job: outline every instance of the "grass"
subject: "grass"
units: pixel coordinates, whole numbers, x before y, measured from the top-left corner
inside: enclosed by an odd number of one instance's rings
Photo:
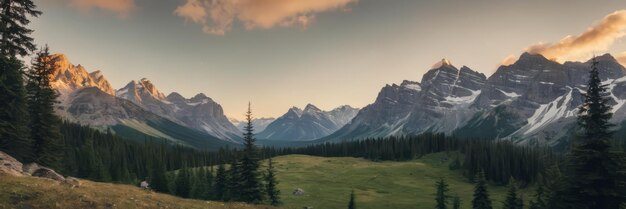
[[[462,208],[470,208],[473,187],[459,171],[449,171],[448,166],[453,158],[444,153],[435,153],[417,160],[401,162],[373,162],[365,159],[344,157],[329,158],[300,155],[279,156],[274,159],[282,200],[286,209],[301,209],[307,205],[316,209],[340,209],[347,208],[350,192],[355,189],[357,209],[394,209],[415,208],[434,209],[435,181],[442,176],[450,186],[450,195],[458,194],[462,200]],[[272,208],[267,206],[184,199],[169,195],[144,191],[134,186],[106,183],[100,183],[83,180],[80,188],[71,188],[50,180],[31,177],[13,177],[0,174],[0,209],[5,208],[200,208],[223,209],[259,209]],[[494,208],[501,208],[507,187],[489,185],[489,190]],[[305,189],[305,196],[295,196],[290,193],[297,188]],[[528,188],[522,191],[525,200],[529,200],[531,193]]]
[[[281,156],[274,158],[284,208],[292,209],[299,209],[308,206],[318,209],[336,209],[347,208],[350,193],[353,188],[356,195],[357,209],[384,209],[421,208],[430,209],[434,208],[435,181],[442,176],[450,186],[450,195],[458,194],[462,200],[462,208],[470,208],[474,185],[470,184],[461,174],[460,171],[449,171],[448,166],[453,158],[443,153],[430,154],[418,160],[402,162],[374,162],[363,159],[345,157],[329,158],[300,155]],[[494,208],[501,208],[502,202],[506,193],[507,187],[489,185],[489,189]],[[293,196],[292,191],[296,188],[301,188],[306,191],[304,196]],[[522,191],[526,200],[530,199],[530,193],[527,189]]]
[[[201,208],[220,209],[268,209],[272,207],[258,205],[258,206],[239,203],[225,203],[219,202],[184,199],[169,195],[145,191],[134,186],[106,183],[99,183],[83,180],[80,188],[70,188],[67,186],[51,180],[32,177],[16,177],[0,174],[0,208],[58,208],[62,209],[71,208],[77,209],[82,208],[169,208],[174,209],[178,208],[185,209]]]

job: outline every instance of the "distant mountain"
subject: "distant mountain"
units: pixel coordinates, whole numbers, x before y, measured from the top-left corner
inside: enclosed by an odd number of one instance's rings
[[[385,136],[415,134],[426,132],[439,132],[461,136],[511,140],[521,144],[541,144],[553,146],[562,146],[568,143],[568,139],[574,131],[576,109],[582,102],[581,93],[585,92],[590,62],[567,62],[563,64],[551,61],[540,55],[524,53],[515,64],[502,66],[488,79],[484,75],[464,66],[458,69],[445,59],[424,75],[421,82],[405,81],[398,85],[394,84],[383,87],[375,102],[362,109],[349,124],[317,142],[334,141]],[[596,58],[600,63],[601,77],[610,88],[614,113],[613,123],[620,124],[626,119],[626,112],[623,105],[626,101],[626,69],[611,56],[607,54]]]
[[[123,88],[119,89],[116,93],[117,97],[128,100],[152,112],[178,123],[212,135],[225,140],[236,142],[240,141],[241,134],[234,125],[230,123],[224,114],[221,106],[210,98],[201,93],[189,99],[185,98],[176,92],[171,93],[167,97],[157,89],[153,83],[147,79],[144,78],[138,81],[131,81]]]
[[[439,131],[452,130],[462,124],[462,122],[472,115],[466,111],[480,93],[482,87],[486,81],[486,76],[464,66],[460,69],[455,68],[448,60],[442,60],[439,65],[427,72],[423,77],[421,82],[409,81],[404,81],[399,85],[394,84],[383,87],[374,103],[362,109],[352,122],[326,138],[340,140],[345,139],[388,136],[431,131]]]
[[[261,132],[271,123],[277,119],[273,118],[255,118],[252,120],[252,124],[254,129],[254,133],[256,134]],[[237,129],[243,132],[245,125],[246,127],[246,122],[244,121],[240,121],[236,119],[230,118],[232,119],[229,119],[231,123],[237,127]]]
[[[323,111],[311,104],[309,104],[302,110],[296,107],[290,108],[287,113],[277,119],[270,124],[261,132],[256,136],[260,139],[287,141],[304,141],[317,139],[329,135],[349,122],[355,116],[358,111],[358,109],[347,106],[342,106],[329,111]]]
[[[99,71],[88,73],[83,67],[72,65],[64,55],[52,55],[59,58],[59,62],[53,76],[52,85],[60,94],[56,112],[65,119],[71,121],[101,129],[110,128],[117,133],[124,136],[141,139],[144,135],[165,139],[171,142],[206,149],[216,149],[222,146],[232,146],[236,144],[223,140],[205,132],[196,130],[185,125],[184,121],[166,114],[169,106],[161,104],[161,99],[166,99],[146,80],[140,82],[131,82],[136,88],[126,86],[127,93],[121,92],[122,97],[116,97],[113,89]],[[161,112],[157,111],[157,107],[162,108]],[[137,86],[147,87],[142,90]]]

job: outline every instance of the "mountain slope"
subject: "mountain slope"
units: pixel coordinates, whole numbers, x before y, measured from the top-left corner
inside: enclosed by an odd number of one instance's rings
[[[57,105],[56,112],[64,119],[81,124],[103,129],[110,128],[118,134],[134,139],[141,140],[147,136],[165,139],[170,142],[198,148],[215,150],[225,146],[235,146],[234,143],[224,141],[212,135],[189,128],[170,118],[166,118],[145,109],[128,100],[116,97],[112,89],[100,72],[88,73],[84,68],[72,65],[64,55],[53,55],[61,58],[58,67],[53,76],[53,87],[59,92],[61,101]],[[153,98],[143,97],[147,101]]]
[[[471,116],[472,111],[469,107],[480,93],[486,79],[484,75],[465,67],[458,69],[445,59],[424,75],[421,82],[409,81],[404,81],[399,85],[394,84],[383,87],[374,103],[367,106],[360,111],[350,123],[321,141],[333,141],[371,137],[382,137],[394,135],[414,134],[429,131],[449,132]]]
[[[499,67],[497,71],[487,79],[484,75],[465,67],[458,69],[445,59],[424,75],[421,82],[404,81],[401,85],[386,85],[380,92],[375,102],[362,109],[352,122],[329,136],[316,142],[345,140],[396,135],[416,134],[426,132],[441,132],[460,136],[510,140],[522,144],[540,144],[561,147],[567,144],[569,136],[575,132],[575,119],[576,109],[582,102],[591,61],[558,63],[547,59],[541,55],[525,53],[514,64]],[[613,122],[619,124],[626,120],[626,106],[626,69],[610,55],[606,54],[598,57],[601,78],[610,89],[614,115]]]
[[[34,208],[32,209],[45,208],[198,208],[233,209],[265,209],[274,207],[262,205],[251,205],[240,203],[225,203],[221,202],[186,199],[164,194],[146,191],[134,186],[118,184],[104,183],[99,183],[85,180],[81,180],[81,186],[76,188],[71,188],[66,185],[57,182],[35,177],[17,177],[0,174],[0,188],[5,188],[0,190],[0,208]]]
[[[264,131],[261,132],[256,136],[261,139],[288,141],[304,141],[317,139],[329,135],[343,126],[351,120],[356,114],[358,110],[349,106],[342,106],[329,111],[323,111],[311,104],[309,104],[302,110],[296,107],[290,108],[286,114],[278,118],[266,127]]]
[[[138,81],[131,81],[123,88],[117,90],[116,95],[121,98],[128,100],[154,113],[169,119],[181,125],[189,127],[212,135],[227,141],[236,142],[240,141],[240,133],[235,126],[230,123],[224,114],[221,106],[210,98],[201,93],[189,99],[185,98],[176,92],[171,93],[167,97],[157,89],[153,83],[147,79],[144,78]]]

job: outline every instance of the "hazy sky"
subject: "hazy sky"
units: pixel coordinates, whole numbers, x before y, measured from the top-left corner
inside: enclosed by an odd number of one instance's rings
[[[437,61],[447,57],[457,67],[464,65],[490,76],[506,57],[508,62],[526,50],[544,54],[559,61],[571,59],[585,59],[594,54],[611,53],[616,56],[626,51],[626,45],[623,40],[626,25],[626,3],[622,0],[523,0],[423,0],[130,0],[34,0],[44,14],[33,22],[34,36],[38,44],[49,44],[52,51],[66,54],[74,64],[81,64],[91,71],[100,69],[115,88],[121,88],[131,80],[147,77],[166,95],[175,90],[188,98],[202,91],[223,106],[227,116],[241,118],[246,109],[247,102],[251,100],[256,117],[278,117],[293,106],[304,107],[308,102],[327,110],[346,104],[360,108],[374,101],[381,87],[404,80],[421,80],[421,76]]]

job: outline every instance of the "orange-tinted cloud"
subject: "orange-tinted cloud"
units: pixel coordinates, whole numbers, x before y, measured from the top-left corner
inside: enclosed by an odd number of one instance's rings
[[[61,2],[73,8],[79,9],[84,12],[88,12],[96,9],[115,13],[118,17],[123,18],[127,17],[130,13],[137,9],[137,7],[134,0],[56,0],[57,2]]]
[[[514,55],[511,55],[507,56],[504,60],[503,59],[499,65],[500,66],[502,65],[507,66],[513,64],[517,59],[518,58]]]
[[[531,53],[539,53],[550,59],[554,59],[558,61],[564,61],[570,59],[581,59],[588,58],[595,51],[605,51],[618,39],[624,36],[624,29],[626,29],[626,10],[620,10],[608,15],[597,25],[577,36],[567,36],[556,43],[541,43],[533,45],[527,48],[527,51]]]
[[[614,43],[617,40],[621,38],[625,35],[626,25],[626,10],[619,10],[604,17],[600,23],[590,28],[581,34],[574,36],[569,35],[563,38],[559,41],[555,43],[539,43],[532,45],[525,49],[528,53],[541,54],[547,58],[553,60],[560,62],[568,61],[585,60],[590,58],[595,53],[599,53],[607,51]],[[503,63],[511,63],[515,61],[515,58],[507,57]]]
[[[203,26],[203,31],[209,34],[222,35],[231,30],[233,22],[236,20],[242,23],[246,29],[250,30],[259,28],[264,29],[268,29],[276,26],[285,27],[290,27],[294,26],[305,28],[315,21],[315,14],[322,12],[340,9],[346,9],[347,5],[359,0],[187,0],[185,4],[178,7],[173,13],[188,20]]]

